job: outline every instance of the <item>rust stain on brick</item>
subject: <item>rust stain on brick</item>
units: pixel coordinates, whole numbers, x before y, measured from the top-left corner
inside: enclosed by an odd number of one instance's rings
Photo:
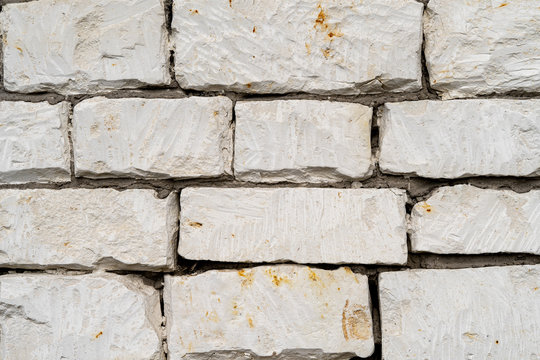
[[[99,333],[95,335],[95,338],[98,339],[103,333],[101,330]]]
[[[347,299],[342,314],[342,329],[344,337],[348,342],[349,339],[366,340],[371,336],[371,322],[364,306],[354,304],[350,305]]]
[[[188,225],[196,228],[199,228],[203,226],[203,224],[199,222],[195,222],[191,221],[193,222],[189,222]]]
[[[279,286],[284,283],[289,284],[291,284],[291,280],[286,276],[278,276],[273,269],[269,269],[264,272],[270,277],[270,278],[272,282],[275,286]]]
[[[253,282],[254,278],[253,273],[250,271],[245,272],[247,271],[243,269],[242,270],[238,270],[237,273],[239,276],[243,278],[241,285],[244,287],[250,286]]]

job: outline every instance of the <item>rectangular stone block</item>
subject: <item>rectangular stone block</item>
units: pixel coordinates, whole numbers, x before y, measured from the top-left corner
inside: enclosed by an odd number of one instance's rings
[[[251,93],[281,93],[294,92],[351,94],[390,91],[415,91],[421,89],[422,4],[413,0],[353,0],[345,4],[339,0],[266,0],[258,1],[236,0],[224,1],[204,0],[181,0],[173,2],[172,39],[175,50],[175,75],[181,87],[200,90],[228,90]]]
[[[521,100],[485,99],[481,100],[417,101],[385,104],[380,115],[380,149],[379,166],[384,173],[411,174],[429,178],[455,178],[471,176],[540,176],[540,123],[537,116],[540,111],[540,99]]]
[[[289,261],[301,263],[327,263],[404,264],[407,260],[405,205],[406,197],[404,190],[394,189],[264,188],[186,188],[181,191],[181,208],[179,254],[187,259],[235,262],[266,262]]]
[[[76,175],[93,178],[114,177],[181,178],[218,176],[231,173],[232,151],[232,101],[225,97],[193,97],[181,99],[143,99],[139,98],[109,99],[97,97],[75,105],[73,117],[73,138]]]
[[[51,182],[66,182],[70,180],[70,150],[68,136],[68,130],[69,104],[65,101],[52,106],[46,102],[34,103],[19,101],[0,101],[0,158],[0,183],[16,184],[30,182],[46,183]]]
[[[379,292],[382,333],[382,356],[384,360],[427,359],[452,360],[457,359],[536,359],[540,357],[540,266],[516,266],[450,270],[416,270],[381,273],[379,277]]]
[[[474,254],[508,252],[513,253],[530,253],[540,255],[540,190],[534,190],[522,194],[507,190],[499,190],[481,189],[466,185],[458,185],[451,187],[443,187],[434,192],[427,200],[417,203],[412,210],[411,223],[411,243],[413,251],[428,252],[444,254]]]
[[[521,0],[517,1],[497,0],[480,0],[476,1],[464,0],[431,0],[426,6],[424,25],[426,62],[432,88],[441,93],[443,98],[466,97],[483,94],[502,93],[517,91],[540,92],[540,7],[537,0]]]
[[[235,162],[234,166],[235,176],[238,180],[257,182],[336,182],[346,180],[358,180],[371,174],[371,145],[370,141],[372,109],[361,104],[310,100],[279,100],[275,101],[248,101],[238,102],[235,107],[236,120],[235,139]]]
[[[64,94],[84,93],[123,88],[133,88],[148,85],[165,85],[170,83],[168,43],[164,9],[162,0],[75,0],[69,1],[42,0],[4,5],[0,17],[0,27],[3,38],[4,87],[9,91],[24,92],[54,91]]]
[[[2,335],[0,342],[0,358],[18,360],[58,359],[103,360],[130,359],[137,360],[164,360],[161,344],[161,316],[159,292],[135,276],[123,276],[107,273],[83,275],[15,274],[0,276],[0,328]]]
[[[355,355],[366,357],[372,354],[374,346],[368,281],[366,275],[354,274],[348,267],[330,271],[294,265],[281,265],[250,268],[236,271],[232,270],[210,271],[194,276],[165,276],[164,301],[167,323],[168,355],[170,360],[185,359],[195,360],[213,357],[220,359],[316,359],[348,360]]]
[[[47,189],[25,190],[5,189],[0,191],[0,267],[21,268],[50,268],[57,267],[79,269],[169,270],[175,266],[175,253],[178,213],[178,197],[174,193],[163,199],[158,199],[153,190],[74,189],[52,190]]]

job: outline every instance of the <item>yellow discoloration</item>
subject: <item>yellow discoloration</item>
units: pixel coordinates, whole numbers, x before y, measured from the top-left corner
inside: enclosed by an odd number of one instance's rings
[[[350,305],[347,299],[342,314],[342,329],[345,340],[353,339],[362,340],[367,340],[370,336],[372,331],[371,326],[372,326],[370,316],[367,314],[367,310],[365,306],[354,304]]]
[[[248,324],[250,328],[254,328],[254,325],[253,320],[249,315],[247,318]]]
[[[316,282],[320,280],[320,279],[314,271],[309,268],[308,269],[309,275],[309,279]]]
[[[242,287],[246,287],[251,285],[253,283],[254,277],[253,273],[251,271],[247,271],[243,269],[238,271],[237,272],[237,273],[239,276],[243,278],[242,283],[241,282]]]
[[[427,213],[432,212],[432,206],[427,203],[428,202],[424,202],[420,205]]]
[[[284,283],[287,284],[291,285],[291,280],[286,276],[278,276],[274,270],[272,269],[268,269],[264,272],[271,278],[272,283],[276,286],[279,286]]]
[[[199,222],[189,222],[188,225],[192,227],[199,228],[203,226],[203,224]]]
[[[214,322],[219,322],[219,318],[216,312],[214,311],[206,311],[205,316],[207,320]]]

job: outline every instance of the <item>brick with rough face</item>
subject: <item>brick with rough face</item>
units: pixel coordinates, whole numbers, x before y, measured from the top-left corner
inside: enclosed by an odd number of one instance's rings
[[[235,142],[235,177],[240,180],[256,182],[336,182],[346,180],[358,180],[371,174],[371,146],[370,142],[372,109],[361,104],[310,100],[279,100],[275,101],[250,101],[238,102],[235,107],[236,119]]]
[[[181,193],[181,208],[179,254],[187,259],[235,262],[265,262],[292,261],[300,263],[327,263],[404,264],[407,260],[405,206],[406,196],[404,190],[394,189],[333,189],[311,188],[214,188],[184,188]]]
[[[5,189],[0,191],[0,267],[41,269],[59,267],[77,269],[162,270],[171,270],[175,263],[175,251],[178,215],[178,198],[174,192],[165,199],[158,199],[153,190],[73,189],[53,190],[45,189],[25,190]]]
[[[540,357],[540,326],[537,318],[540,313],[540,265],[524,266],[493,267],[455,270],[416,270],[381,273],[379,277],[379,292],[382,335],[382,357],[386,360],[438,359],[442,360],[465,359],[534,359]]]
[[[213,270],[194,276],[165,276],[164,303],[167,322],[168,355],[170,360],[187,359],[193,360],[206,359],[211,355],[219,359],[276,359],[318,359],[347,360],[355,355],[365,357],[371,355],[374,349],[368,281],[366,275],[354,274],[347,268],[330,271],[293,265],[258,267],[239,270]]]
[[[18,101],[0,101],[0,142],[1,146],[0,183],[6,183],[17,184],[31,182],[45,183],[50,182],[68,182],[70,178],[70,154],[68,134],[69,103],[62,102],[53,106],[46,102],[33,103]]]
[[[397,174],[411,174],[429,178],[455,178],[471,176],[540,176],[540,123],[537,118],[540,107],[540,100],[534,99],[525,100],[483,99],[482,100],[418,101],[385,104],[379,117],[380,133],[380,151],[379,164],[382,172]]]
[[[143,283],[142,279],[131,275],[123,276],[107,273],[83,275],[16,274],[0,276],[0,328],[2,335],[0,339],[0,359],[42,360],[49,359],[82,360],[116,360],[120,359],[143,360],[164,360],[161,344],[161,315],[159,293],[156,289]]]
[[[527,193],[518,193],[506,190],[481,189],[463,184],[451,187],[443,187],[438,189],[425,201],[417,203],[412,210],[411,223],[411,245],[413,251],[447,254],[457,253],[466,254],[499,253],[499,252],[540,254],[540,190],[532,190]]]
[[[157,178],[185,178],[214,177],[231,173],[232,151],[232,101],[225,97],[193,97],[181,99],[143,99],[139,98],[119,99],[109,99],[98,97],[78,103],[74,108],[73,123],[73,136],[75,167],[75,175],[93,178],[120,177]]]
[[[201,0],[182,0],[173,2],[173,42],[175,49],[175,75],[181,87],[202,90],[218,90],[223,89],[252,93],[281,93],[294,92],[351,94],[387,91],[415,91],[421,88],[422,4],[413,0],[354,0],[344,4],[339,0],[312,1],[308,0],[266,0],[258,1],[236,0],[227,1]]]
[[[25,92],[54,91],[65,94],[84,93],[123,88],[132,88],[150,85],[165,85],[170,83],[168,47],[164,8],[162,0],[95,0],[91,1],[81,0],[41,0],[29,2],[3,5],[0,21],[3,36],[4,85],[8,91]]]
[[[521,0],[517,1],[497,0],[452,0],[432,0],[427,3],[424,22],[426,65],[430,76],[431,87],[442,94],[443,98],[459,98],[492,93],[507,93],[513,91],[540,92],[540,8],[537,0]]]

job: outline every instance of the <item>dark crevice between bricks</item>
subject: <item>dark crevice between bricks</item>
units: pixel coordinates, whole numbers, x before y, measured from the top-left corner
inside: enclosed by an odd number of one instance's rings
[[[236,100],[233,100],[233,106],[232,111],[231,122],[230,126],[232,130],[231,137],[232,137],[231,162],[231,169],[230,169],[233,179],[235,175],[235,168],[234,163],[235,165],[236,147],[236,104]]]

